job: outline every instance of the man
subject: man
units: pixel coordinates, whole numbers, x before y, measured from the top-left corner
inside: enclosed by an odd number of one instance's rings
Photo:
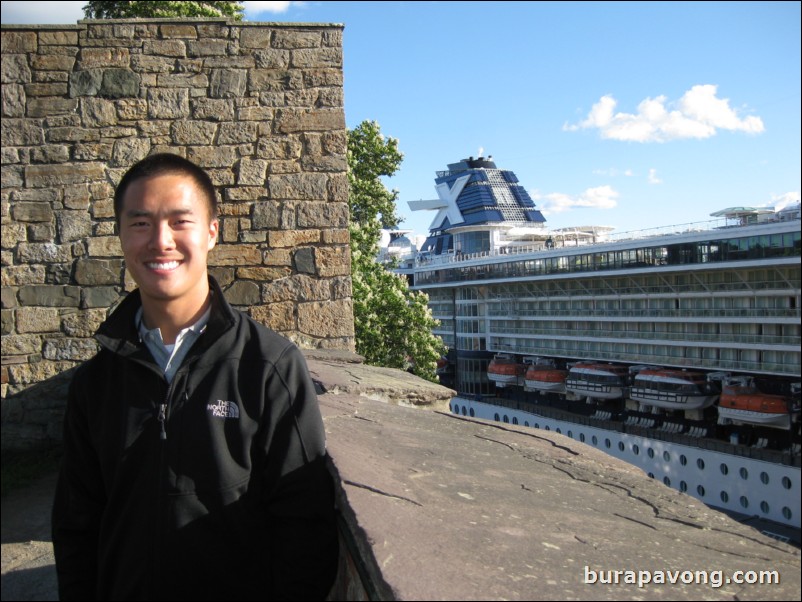
[[[207,256],[217,239],[216,192],[206,172],[177,155],[159,154],[143,159],[124,175],[115,193],[114,206],[126,266],[137,285],[95,334],[102,348],[94,358],[79,368],[71,385],[65,421],[64,458],[53,507],[53,539],[61,600],[172,599],[322,599],[327,595],[336,571],[337,545],[332,480],[326,468],[324,432],[314,387],[301,354],[293,344],[228,305],[217,282],[207,274]]]

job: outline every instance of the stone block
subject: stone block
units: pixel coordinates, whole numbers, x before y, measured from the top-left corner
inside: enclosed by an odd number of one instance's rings
[[[125,69],[129,67],[130,59],[130,52],[128,48],[114,47],[83,47],[80,52],[80,67],[83,69],[91,69],[96,68],[107,69],[112,68]]]
[[[187,50],[185,42],[181,40],[171,40],[149,40],[144,42],[143,47],[143,53],[146,55],[151,55],[175,58],[182,58],[187,56]]]
[[[267,161],[263,159],[252,159],[242,158],[239,163],[237,185],[252,186],[260,186],[264,185],[266,179]]]
[[[250,314],[253,319],[267,327],[279,332],[291,331],[296,329],[295,316],[295,304],[292,302],[283,302],[279,303],[273,303],[266,305],[258,306],[250,308]]]
[[[321,202],[304,202],[299,204],[297,214],[297,223],[300,228],[335,228],[342,229],[348,227],[349,211],[347,204],[343,203]]]
[[[229,288],[224,291],[225,296],[230,304],[238,306],[250,306],[260,304],[260,292],[259,287],[256,283],[247,281],[235,281]]]
[[[351,299],[345,299],[323,302],[299,303],[297,308],[298,316],[298,329],[301,333],[322,338],[331,337],[350,337],[354,335],[353,307]]]
[[[40,121],[36,120],[27,119],[5,118],[0,121],[0,138],[2,141],[2,146],[35,146],[44,144],[44,133]],[[4,179],[3,184],[8,186]]]
[[[143,99],[128,98],[126,99],[120,99],[115,102],[119,119],[125,121],[143,120],[147,118],[147,102]]]
[[[101,163],[76,163],[67,165],[32,165],[25,167],[25,180],[27,185],[34,188],[41,187],[58,187],[66,185],[89,182],[103,179],[106,171]]]
[[[55,236],[55,229],[52,223],[33,223],[28,225],[27,230],[27,240],[30,242],[49,242],[53,240]]]
[[[121,277],[122,260],[81,259],[76,261],[75,270],[75,282],[80,285],[85,286],[108,285],[119,285]]]
[[[288,278],[284,278],[262,284],[262,297],[265,303],[272,303],[284,301],[302,302],[325,301],[331,299],[329,282],[301,274]]]
[[[277,29],[274,33],[272,46],[275,48],[286,49],[317,48],[321,46],[322,42],[322,33],[317,31],[297,31]]]
[[[62,325],[64,333],[70,337],[76,337],[83,338],[90,337],[94,334],[106,317],[107,313],[106,309],[90,309],[88,310],[82,310],[62,316]]]
[[[82,289],[82,308],[107,308],[112,306],[119,300],[120,294],[118,288],[113,286],[95,286]]]
[[[318,274],[322,277],[346,276],[351,274],[351,264],[350,247],[344,246],[338,247],[320,247],[315,249],[315,261],[318,270]]]
[[[234,104],[232,100],[204,98],[192,99],[191,105],[192,107],[192,116],[196,119],[208,119],[218,121],[229,121],[233,120],[235,115]]]
[[[50,203],[42,202],[20,202],[12,205],[11,212],[13,219],[22,222],[50,222],[54,219],[54,214]]]
[[[327,188],[328,178],[325,174],[307,173],[275,174],[268,177],[268,187],[271,199],[282,200],[325,200],[327,196]]]
[[[247,280],[251,280],[262,283],[266,283],[285,278],[291,275],[292,271],[289,267],[242,267],[236,269],[236,275],[237,279]]]
[[[60,211],[56,217],[58,237],[61,243],[79,240],[92,235],[92,223],[89,214],[85,211]]]
[[[98,236],[87,240],[87,247],[89,255],[93,257],[122,257],[123,254],[119,238],[116,236],[108,236],[102,237]]]
[[[302,249],[299,249],[292,254],[292,261],[295,271],[301,274],[315,274],[315,251],[310,247],[306,247]]]
[[[20,307],[15,310],[16,318],[16,329],[19,334],[30,333],[36,333],[55,332],[59,331],[60,321],[60,317],[57,309],[46,307]]]
[[[245,27],[240,31],[239,42],[241,48],[256,49],[261,49],[270,48],[273,34],[273,30],[265,28],[255,28]]]
[[[45,341],[43,352],[44,359],[59,361],[67,360],[76,361],[85,361],[90,359],[97,353],[98,345],[94,339],[74,338],[58,338]]]
[[[327,47],[325,48],[317,48],[301,49],[293,51],[291,57],[291,67],[296,69],[319,68],[334,68],[342,66],[343,58],[342,50],[339,48]]]
[[[148,103],[148,117],[156,119],[182,119],[190,116],[188,89],[149,89],[147,93]]]
[[[2,53],[4,55],[8,54],[36,52],[38,48],[38,44],[37,33],[24,31],[19,32],[9,31],[4,31],[0,37]]]
[[[26,306],[61,307],[78,307],[80,303],[80,287],[72,286],[46,285],[27,285],[19,287],[18,296],[21,305]]]
[[[31,56],[31,67],[36,71],[56,71],[71,72],[76,61],[74,57],[63,55],[48,55],[36,54]],[[5,61],[5,56],[3,60]]]
[[[68,161],[70,157],[69,152],[69,147],[65,145],[43,145],[31,149],[30,156],[31,163],[64,163]]]
[[[31,71],[28,65],[27,56],[23,54],[6,54],[4,51],[0,65],[0,79],[3,84],[12,83],[27,83],[32,81],[32,76]]]
[[[2,85],[2,115],[5,117],[23,117],[25,112],[25,107],[26,97],[24,85],[10,83]]]
[[[17,335],[9,334],[2,337],[2,352],[3,356],[26,355],[39,354],[42,350],[42,338],[38,335]]]
[[[210,75],[209,98],[239,98],[245,95],[248,78],[248,72],[241,69],[213,69]]]
[[[313,131],[322,131],[343,130],[345,126],[344,112],[340,109],[284,109],[278,111],[274,122],[274,126],[277,133],[299,133]]]
[[[214,122],[204,121],[182,120],[173,123],[171,127],[171,136],[173,144],[186,145],[209,145],[213,144],[218,125]]]
[[[111,101],[100,98],[88,97],[81,100],[81,110],[82,124],[86,127],[96,127],[117,125],[117,112],[115,104]]]
[[[271,248],[294,248],[301,245],[318,243],[320,239],[320,230],[293,230],[291,231],[269,231],[269,241]]]
[[[149,139],[135,138],[125,138],[114,142],[111,165],[117,167],[128,167],[146,157],[149,153],[151,146],[151,142]]]
[[[89,69],[85,70],[71,72],[69,76],[69,93],[70,97],[91,96],[97,95],[101,88],[103,81],[103,70],[99,69]]]
[[[56,263],[69,263],[72,259],[72,249],[69,244],[59,245],[52,243],[20,243],[18,247],[18,258],[20,262],[25,263],[45,264]]]
[[[257,139],[258,135],[258,123],[254,122],[248,122],[237,121],[231,122],[221,123],[217,143],[221,145],[251,143]]]
[[[164,24],[159,26],[162,37],[169,39],[180,38],[197,39],[198,33],[194,25],[186,24]]]
[[[217,167],[231,167],[238,160],[238,154],[235,146],[198,146],[188,148],[187,158],[204,168]]]
[[[66,82],[50,82],[48,83],[33,83],[25,84],[24,88],[26,95],[30,97],[49,96],[62,96],[67,94],[68,86]]]
[[[254,265],[261,265],[262,254],[258,247],[254,245],[218,245],[210,252],[208,262],[210,266],[231,266]]]
[[[42,284],[45,282],[46,272],[44,265],[9,265],[0,270],[0,282],[3,287],[12,286],[19,286],[27,284]]]
[[[39,43],[43,45],[74,46],[78,44],[78,31],[48,31],[39,31],[38,34]]]
[[[203,57],[226,56],[228,52],[228,42],[225,40],[211,39],[202,39],[195,41],[187,41],[187,56],[194,57]]]
[[[0,227],[2,248],[7,249],[12,249],[16,247],[17,243],[26,241],[26,225],[23,223],[9,222],[11,223],[5,223]]]
[[[141,79],[140,75],[127,69],[104,69],[101,86],[98,95],[104,97],[118,99],[116,98],[137,97],[139,94]]]

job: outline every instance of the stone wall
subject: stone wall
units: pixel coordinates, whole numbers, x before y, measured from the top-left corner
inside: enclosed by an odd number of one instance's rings
[[[342,25],[249,23],[215,19],[151,19],[133,20],[82,21],[73,26],[2,26],[2,446],[28,446],[59,439],[64,390],[71,369],[96,352],[92,333],[114,305],[134,286],[125,269],[115,229],[112,198],[115,184],[130,165],[149,154],[166,150],[183,155],[207,169],[220,192],[220,238],[209,264],[231,303],[306,348],[354,349],[349,250],[346,163],[347,140],[343,108]]]

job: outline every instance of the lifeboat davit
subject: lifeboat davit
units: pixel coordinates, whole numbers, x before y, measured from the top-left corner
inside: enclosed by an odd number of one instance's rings
[[[489,364],[487,374],[489,380],[495,383],[497,387],[503,387],[519,384],[519,378],[523,377],[525,370],[525,365],[518,361],[510,355],[506,354],[497,354]]]
[[[565,382],[568,375],[568,370],[562,369],[558,369],[554,361],[542,358],[538,358],[528,365],[524,376],[525,390],[538,392],[563,393],[566,391]]]
[[[718,405],[719,423],[750,424],[788,430],[794,422],[798,421],[800,414],[800,401],[798,396],[788,396],[763,393],[759,391],[751,377],[734,377],[724,384]]]
[[[705,373],[678,369],[644,368],[635,375],[630,391],[630,398],[642,404],[672,410],[700,410],[713,405],[718,397],[718,393],[708,381]]]
[[[607,400],[620,398],[624,395],[628,379],[628,367],[601,363],[579,362],[571,367],[565,383],[566,391],[592,399],[598,399]]]

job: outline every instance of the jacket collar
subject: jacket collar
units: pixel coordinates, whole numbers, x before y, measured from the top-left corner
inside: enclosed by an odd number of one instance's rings
[[[118,306],[101,325],[95,335],[96,340],[105,348],[116,353],[127,355],[142,351],[144,347],[141,343],[135,320],[137,311],[142,306],[140,291],[136,289],[126,296]],[[225,298],[221,288],[215,279],[209,274],[209,284],[211,295],[211,314],[204,334],[195,345],[205,348],[219,337],[236,323],[236,314]]]

